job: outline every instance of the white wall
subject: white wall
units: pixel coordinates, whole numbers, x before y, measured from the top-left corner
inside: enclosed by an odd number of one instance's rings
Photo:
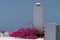
[[[8,37],[0,37],[0,40],[45,40],[43,38],[33,39],[24,39],[20,38]]]
[[[45,27],[45,40],[56,40],[56,24],[46,24],[44,25]]]

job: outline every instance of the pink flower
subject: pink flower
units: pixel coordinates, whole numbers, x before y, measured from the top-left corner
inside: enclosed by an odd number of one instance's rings
[[[33,33],[31,32],[28,34],[33,35]]]
[[[30,38],[34,39],[39,38],[37,36],[31,35]]]
[[[24,39],[28,39],[30,37],[28,36],[23,36]]]
[[[19,29],[16,31],[10,34],[11,37],[16,37],[27,38],[35,39],[39,37],[43,38],[44,36],[44,32],[40,31],[35,28],[29,29],[31,28],[25,28],[27,29],[22,28],[20,29]],[[40,36],[41,35],[43,36]]]
[[[23,33],[22,31],[15,31],[17,32],[12,32],[14,33],[10,34],[10,36],[17,37],[21,36]]]
[[[28,34],[30,32],[30,28],[28,28],[24,30],[23,33]]]
[[[32,28],[32,33],[34,33],[38,30],[36,28]]]
[[[10,36],[15,37],[17,37],[17,32],[12,32],[14,33],[10,34]]]
[[[17,30],[24,31],[24,28],[21,28]]]

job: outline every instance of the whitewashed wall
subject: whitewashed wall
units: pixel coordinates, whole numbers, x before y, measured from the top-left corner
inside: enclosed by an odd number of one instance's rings
[[[25,39],[19,38],[7,37],[0,37],[0,40],[45,40],[43,38],[33,39]]]
[[[56,40],[56,24],[51,23],[43,25],[45,26],[45,40]]]

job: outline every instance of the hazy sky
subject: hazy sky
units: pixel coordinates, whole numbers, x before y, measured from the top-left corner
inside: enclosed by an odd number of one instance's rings
[[[33,18],[33,10],[34,4],[38,1],[36,0],[0,0],[0,28],[1,30],[12,31],[13,29],[13,31],[22,27],[26,27],[24,28],[28,27],[32,27],[30,26],[32,25],[27,22],[31,20],[32,22]],[[50,23],[54,22],[58,24],[60,24],[60,0],[40,0],[39,2],[42,4],[43,8],[43,23],[45,24],[46,23]]]

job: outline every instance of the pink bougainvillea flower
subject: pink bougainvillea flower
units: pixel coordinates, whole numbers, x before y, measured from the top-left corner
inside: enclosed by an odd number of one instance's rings
[[[23,32],[27,34],[30,32],[30,28],[28,28],[23,31]]]
[[[31,32],[28,34],[33,35],[33,33]]]
[[[24,28],[21,28],[17,30],[24,31]]]
[[[17,37],[17,32],[14,32],[10,34],[10,36],[15,37]]]
[[[23,36],[24,39],[29,39],[29,36]]]
[[[18,37],[23,34],[23,32],[18,30],[18,31],[11,33],[10,36],[17,37]]]
[[[25,28],[27,29],[21,28],[16,31],[11,33],[10,36],[12,37],[16,37],[25,38],[29,39],[27,38],[34,39],[35,39],[39,37],[42,38],[44,38],[44,32],[40,31],[33,27],[32,29],[30,28]]]
[[[32,35],[30,36],[28,37],[34,39],[38,38],[39,37]]]
[[[34,33],[38,30],[35,28],[30,29],[32,30],[32,33]]]

